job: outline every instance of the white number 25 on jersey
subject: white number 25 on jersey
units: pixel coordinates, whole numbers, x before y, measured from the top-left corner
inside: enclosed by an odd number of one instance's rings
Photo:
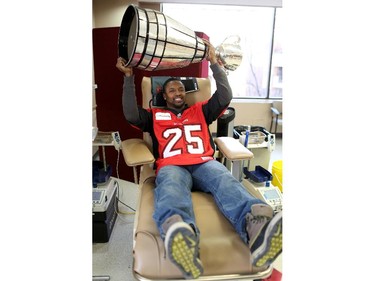
[[[172,137],[166,146],[163,153],[163,158],[171,157],[182,153],[182,148],[175,146],[178,144],[185,144],[184,140],[180,141],[184,134],[187,142],[186,147],[187,145],[187,151],[192,154],[203,154],[204,150],[203,140],[198,136],[192,136],[192,132],[197,132],[201,131],[201,125],[197,124],[198,125],[184,125],[183,129],[179,128],[174,128],[168,129],[162,134],[165,139]]]

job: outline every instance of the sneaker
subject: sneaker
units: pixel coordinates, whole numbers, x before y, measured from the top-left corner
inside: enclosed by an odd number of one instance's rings
[[[165,247],[168,254],[169,259],[180,269],[183,274],[185,279],[195,279],[199,277],[203,272],[203,267],[201,262],[199,258],[198,239],[190,225],[184,222],[176,222],[169,227],[166,234],[165,243]]]
[[[268,208],[260,208],[256,205],[254,209],[247,217],[248,221],[247,228],[249,235],[249,244],[252,255],[252,263],[254,267],[261,268],[267,267],[272,264],[282,251],[282,212],[277,213],[274,217]],[[257,233],[257,236],[253,235]],[[272,208],[268,206],[267,207]]]

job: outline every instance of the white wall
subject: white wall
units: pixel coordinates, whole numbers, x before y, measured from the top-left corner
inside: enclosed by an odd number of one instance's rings
[[[116,0],[93,0],[93,13],[94,21],[93,28],[104,27],[113,27],[120,26],[122,17],[128,4],[137,4],[138,1]]]
[[[159,10],[160,5],[157,3],[139,3],[139,1],[133,0],[93,0],[93,28],[110,27],[115,27],[120,26],[122,18],[127,6],[131,4],[134,4],[138,6],[155,9],[155,10]]]
[[[234,125],[257,125],[262,126],[269,130],[271,119],[270,111],[271,103],[267,101],[239,101],[241,102],[232,101],[231,107],[235,108],[236,118],[235,116]]]
[[[135,1],[121,0],[93,0],[93,28],[106,27],[111,27],[120,26],[122,18],[127,6],[131,4],[139,5],[140,6],[159,10],[159,3],[148,3]],[[230,106],[236,109],[236,117],[234,123],[236,125],[254,125],[263,126],[269,131],[271,119],[271,111],[270,109],[272,101],[266,100],[233,100]],[[282,127],[278,125],[278,132],[282,132]]]

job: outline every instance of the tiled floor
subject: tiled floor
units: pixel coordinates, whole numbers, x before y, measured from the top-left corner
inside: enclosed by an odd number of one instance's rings
[[[112,234],[108,243],[94,243],[92,249],[93,271],[93,276],[110,276],[110,281],[131,281],[136,280],[132,274],[132,241],[134,216],[133,211],[129,208],[120,204],[119,209],[120,213],[116,221]],[[119,190],[120,192],[119,196],[120,200],[132,208],[136,208],[137,193],[138,195],[137,185],[123,180],[118,180],[120,186]],[[276,149],[271,153],[271,157],[269,170],[271,171],[273,162],[282,159],[282,141],[277,139],[276,142]],[[282,273],[282,255],[280,255],[273,266]]]

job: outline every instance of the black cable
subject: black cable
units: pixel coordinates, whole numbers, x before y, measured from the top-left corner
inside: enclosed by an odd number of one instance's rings
[[[117,197],[116,196],[117,201],[124,205],[130,209],[134,211],[137,211],[131,207],[123,202]]]
[[[119,199],[119,188],[120,190],[119,186],[120,187],[117,181],[115,179],[115,182],[117,186],[117,193],[116,198],[118,202],[119,202],[130,209],[135,212],[136,210],[131,207],[123,202]]]

